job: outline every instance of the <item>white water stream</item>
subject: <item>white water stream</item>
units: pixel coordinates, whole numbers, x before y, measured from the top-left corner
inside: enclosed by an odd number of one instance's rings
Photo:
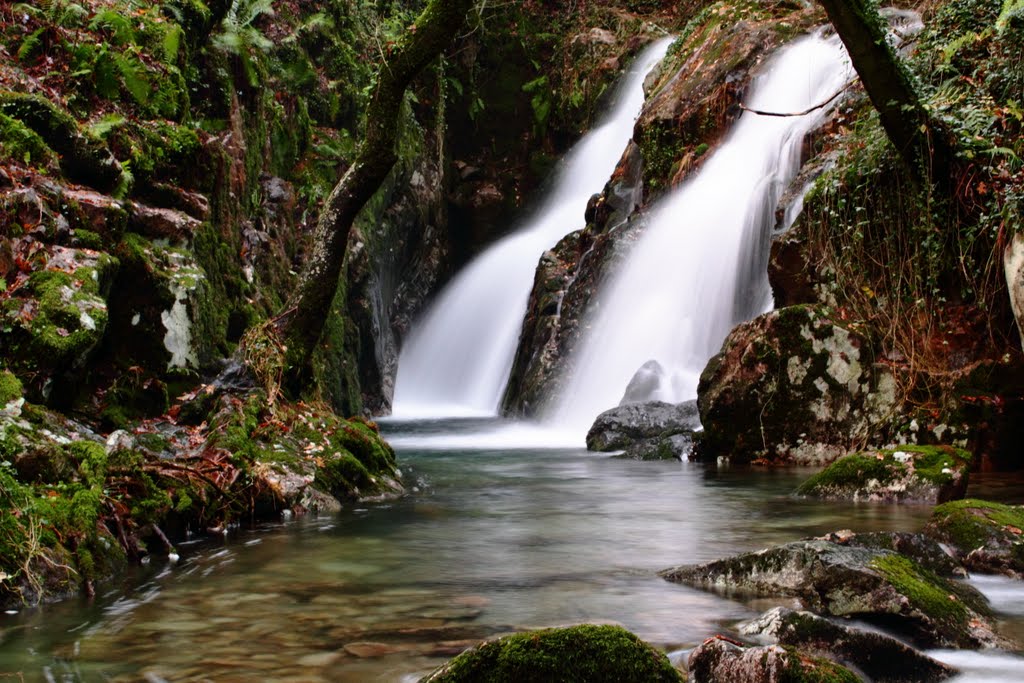
[[[561,428],[584,434],[599,413],[618,404],[630,379],[648,360],[656,360],[665,371],[654,398],[674,402],[695,398],[698,375],[734,325],[771,309],[773,303],[766,273],[769,240],[779,198],[799,170],[802,140],[822,121],[826,108],[801,116],[775,117],[743,113],[729,135],[695,175],[652,210],[647,227],[622,268],[599,298],[599,307],[583,344],[568,364],[573,370],[547,421]],[[746,104],[751,109],[782,113],[802,112],[825,101],[842,88],[853,72],[839,39],[818,34],[800,38],[776,54],[756,78]]]
[[[404,343],[399,360],[392,414],[401,418],[495,415],[507,381],[538,259],[562,237],[581,226],[587,201],[605,185],[631,136],[634,122],[644,102],[643,79],[664,55],[672,39],[665,38],[644,49],[622,80],[614,99],[615,104],[604,120],[569,151],[541,203],[512,234],[494,244],[466,267],[446,287]]]

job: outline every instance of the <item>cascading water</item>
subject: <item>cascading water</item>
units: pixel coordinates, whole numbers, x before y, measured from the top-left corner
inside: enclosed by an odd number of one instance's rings
[[[598,413],[618,404],[631,378],[647,361],[656,360],[665,371],[652,398],[673,402],[694,398],[699,374],[734,325],[770,309],[773,303],[766,273],[768,245],[779,198],[799,169],[802,140],[824,117],[824,107],[806,115],[778,117],[743,113],[728,137],[693,178],[685,182],[650,213],[646,227],[622,269],[605,290],[585,341],[567,366],[573,369],[547,420],[560,428],[586,431]],[[755,81],[747,105],[751,109],[778,113],[801,112],[821,103],[840,90],[853,73],[840,40],[820,32],[795,41],[771,58]]]
[[[643,78],[663,57],[672,39],[662,39],[645,49],[621,81],[612,111],[568,153],[541,204],[514,233],[496,243],[474,260],[447,286],[405,342],[399,359],[392,413],[397,417],[495,415],[510,371],[534,273],[540,255],[570,231],[579,227],[590,196],[601,189],[611,174],[632,133],[633,124],[643,103]]]

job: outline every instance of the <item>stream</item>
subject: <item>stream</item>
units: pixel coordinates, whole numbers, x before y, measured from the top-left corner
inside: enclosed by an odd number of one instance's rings
[[[0,681],[413,681],[479,639],[513,630],[587,621],[619,623],[678,658],[705,638],[780,601],[762,600],[743,604],[661,580],[654,572],[676,564],[698,562],[846,527],[859,531],[920,529],[930,512],[930,506],[826,503],[789,496],[808,471],[710,467],[696,463],[624,461],[571,448],[545,449],[507,437],[508,427],[493,419],[384,423],[411,489],[400,501],[350,506],[341,513],[233,531],[224,538],[182,545],[179,564],[144,567],[117,584],[102,586],[95,601],[72,600],[16,614],[0,615]],[[937,655],[969,672],[958,682],[1018,681],[1024,673],[1024,656],[1005,653],[942,652]],[[1024,641],[1024,585],[985,576],[975,583],[991,597],[1006,633]],[[1024,494],[1024,479],[977,477],[970,495],[1017,502]]]

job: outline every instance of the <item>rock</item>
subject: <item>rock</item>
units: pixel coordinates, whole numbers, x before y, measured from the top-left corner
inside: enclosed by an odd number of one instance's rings
[[[680,682],[684,679],[669,663],[667,657],[621,627],[616,626],[584,624],[565,628],[556,628],[519,633],[483,643],[474,649],[465,652],[422,679],[422,683],[471,683],[491,681],[544,681],[577,680],[595,683],[627,683]]]
[[[134,232],[154,240],[162,239],[176,245],[185,244],[190,242],[201,225],[200,221],[181,211],[173,209],[152,207],[133,201],[130,206],[129,228]]]
[[[649,439],[642,439],[632,443],[626,447],[623,453],[612,457],[645,461],[656,460],[677,460],[684,461],[692,458],[695,440],[692,432],[685,432],[664,437],[657,437]]]
[[[808,612],[779,607],[771,610],[758,618],[740,625],[738,630],[743,635],[767,639],[773,642],[851,665],[876,683],[931,683],[944,680],[957,674],[955,670],[917,651],[896,639],[881,633],[855,629]]]
[[[1000,647],[1006,643],[994,632],[985,598],[969,586],[942,578],[906,557],[887,550],[845,546],[825,540],[817,539],[791,543],[702,565],[678,567],[662,571],[661,575],[668,580],[731,595],[798,597],[806,609],[824,615],[859,618],[896,631],[922,647],[952,647],[961,648]]]
[[[745,647],[719,636],[707,640],[692,652],[688,661],[691,683],[794,683],[800,681],[813,681],[817,683],[859,683],[860,679],[852,672],[840,665],[823,658],[808,656],[794,649],[776,645],[757,647]]]
[[[736,327],[725,340],[721,352],[709,361],[698,384],[698,403],[704,431],[701,444],[703,454],[743,462],[760,458],[799,464],[826,464],[860,445],[883,439],[898,404],[895,379],[887,367],[874,363],[868,340],[853,328],[834,319],[824,306],[793,306],[773,311]]]
[[[946,446],[908,446],[902,448],[860,452],[841,458],[807,480],[798,489],[796,494],[834,500],[908,502],[937,504],[963,497],[967,487],[971,455],[966,451]]]
[[[700,427],[695,401],[676,404],[655,401],[647,403],[632,403],[620,406],[607,411],[598,416],[586,437],[587,449],[595,451],[611,451],[624,449],[641,440],[656,438],[663,439],[673,435],[692,432]]]
[[[117,260],[99,252],[44,245],[23,239],[15,247],[15,257],[34,260],[39,265],[20,287],[0,303],[0,338],[8,368],[24,381],[29,400],[46,403],[51,397],[58,402],[69,400],[64,391],[74,385],[76,374],[82,371],[104,337],[108,319],[106,296],[118,266]]]
[[[657,400],[660,388],[665,378],[665,370],[657,360],[650,360],[645,363],[634,375],[630,381],[619,404],[620,406],[631,403],[640,403]]]
[[[967,572],[961,563],[934,539],[922,533],[884,531],[861,533],[854,533],[848,529],[827,534],[819,539],[853,547],[888,550],[913,559],[918,565],[943,577],[950,578],[967,578]]]
[[[946,503],[935,508],[924,532],[938,541],[951,547],[957,556],[970,571],[1002,574],[1019,579],[1024,578],[1024,506],[1014,506],[974,499],[968,499]]]

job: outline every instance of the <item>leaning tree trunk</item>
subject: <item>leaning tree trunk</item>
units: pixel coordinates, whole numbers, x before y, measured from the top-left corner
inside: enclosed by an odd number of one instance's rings
[[[329,195],[318,222],[311,254],[287,309],[278,319],[277,329],[287,349],[286,387],[298,387],[308,376],[307,371],[314,350],[321,337],[338,285],[349,235],[356,216],[379,188],[397,160],[395,148],[398,129],[398,117],[406,89],[415,76],[443,51],[463,22],[474,0],[430,0],[423,12],[385,56],[378,73],[378,82],[368,108],[365,134],[354,162]]]
[[[914,85],[912,78],[888,41],[884,23],[873,0],[819,0],[844,45],[873,105],[878,112],[885,133],[922,187],[928,187],[934,179],[944,185],[949,176],[952,157],[950,143],[941,125],[929,116]]]

